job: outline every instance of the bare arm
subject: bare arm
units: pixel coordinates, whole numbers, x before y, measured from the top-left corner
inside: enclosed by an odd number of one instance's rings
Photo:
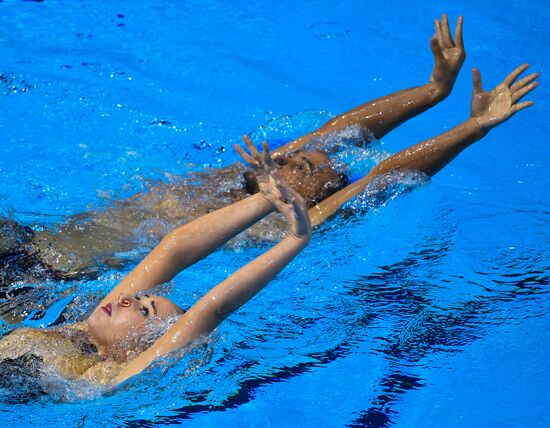
[[[507,120],[518,111],[533,105],[531,101],[518,103],[522,97],[534,89],[539,84],[534,80],[538,77],[538,73],[534,73],[516,82],[521,73],[527,69],[528,65],[524,64],[508,75],[504,81],[491,91],[484,92],[481,85],[481,77],[478,70],[474,68],[474,87],[471,116],[463,123],[447,132],[408,148],[390,157],[378,165],[366,176],[336,193],[310,209],[310,217],[313,225],[317,225],[336,212],[339,208],[353,197],[362,192],[373,179],[388,172],[402,170],[419,171],[429,176],[433,176],[467,147],[484,136],[491,129]]]
[[[245,136],[244,141],[250,152],[250,156],[236,144],[235,149],[250,166],[254,170],[260,186],[264,191],[238,202],[205,215],[169,233],[149,255],[130,272],[100,303],[100,307],[114,300],[121,294],[131,296],[140,291],[152,288],[170,280],[184,269],[205,257],[217,248],[273,211],[279,201],[278,194],[270,194],[270,173],[277,168],[271,157],[270,151],[265,142],[263,154],[258,152],[249,137]]]
[[[121,294],[131,296],[142,290],[151,288],[170,280],[182,270],[200,260],[212,252],[217,248],[274,210],[273,205],[259,193],[243,200],[205,215],[191,222],[176,229],[167,235],[144,260],[137,265],[102,301],[99,306],[103,305],[114,300]]]
[[[430,45],[434,56],[435,64],[428,83],[422,86],[410,88],[377,99],[362,105],[332,119],[316,131],[291,142],[276,151],[281,153],[300,149],[313,138],[323,136],[340,130],[353,125],[359,125],[370,135],[377,139],[382,137],[399,125],[421,113],[443,100],[450,94],[461,67],[465,59],[465,53],[462,35],[463,18],[459,17],[456,26],[454,41],[451,35],[447,15],[443,14],[441,21],[435,20],[436,34],[431,38]]]
[[[236,272],[205,295],[188,311],[159,339],[152,346],[131,362],[114,378],[113,384],[117,384],[140,372],[160,356],[185,346],[201,335],[210,333],[229,315],[253,297],[291,261],[309,243],[311,228],[305,203],[296,193],[280,184],[268,191],[269,197],[277,197],[275,204],[277,208],[287,219],[291,226],[291,231],[281,242]],[[290,202],[282,203],[281,196],[287,198]]]

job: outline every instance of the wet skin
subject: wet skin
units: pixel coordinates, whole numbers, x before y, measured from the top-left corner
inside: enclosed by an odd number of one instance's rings
[[[303,151],[299,150],[285,155],[273,155],[274,162],[279,166],[278,173],[279,178],[300,194],[311,206],[331,193],[330,189],[338,189],[341,182],[341,178],[335,170],[331,163],[330,158],[322,152],[312,151]],[[257,187],[256,178],[252,175],[245,177],[252,187]]]

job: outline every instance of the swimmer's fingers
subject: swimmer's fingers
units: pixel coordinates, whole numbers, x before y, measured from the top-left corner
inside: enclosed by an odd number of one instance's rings
[[[455,31],[455,46],[461,49],[464,50],[463,35],[463,17],[459,16],[456,24]]]
[[[258,162],[252,157],[242,148],[237,144],[236,145],[235,143],[234,148],[241,157],[250,167],[254,168],[257,166]]]
[[[286,186],[285,189],[288,208],[290,210],[293,217],[292,226],[293,232],[299,237],[309,236],[311,233],[311,224],[307,208],[307,204],[300,194],[290,187]]]
[[[287,205],[292,206],[294,210],[298,210],[307,212],[307,206],[304,199],[298,192],[281,180],[276,177],[274,179],[281,194]]]
[[[532,82],[539,77],[540,74],[537,72],[527,76],[515,83],[510,87],[511,92],[516,92],[520,90],[528,85]]]
[[[433,36],[431,40],[430,41],[430,45],[434,58],[436,67],[440,67],[443,63],[444,59],[440,44],[438,41],[437,36]]]
[[[534,73],[524,77],[516,82],[519,77],[527,68],[529,64],[523,64],[515,69],[506,77],[502,83],[498,85],[492,90],[483,93],[481,85],[481,77],[478,70],[474,68],[473,72],[474,78],[474,95],[472,99],[472,105],[471,114],[481,129],[486,132],[509,119],[514,114],[535,104],[531,101],[519,102],[522,98],[534,90],[538,85],[536,79],[539,73]]]
[[[294,190],[278,178],[274,178],[278,190],[281,194],[281,199],[277,200],[273,202],[277,210],[284,216],[291,226],[293,233],[301,239],[311,235],[311,225],[307,209],[307,205],[303,198]]]
[[[514,82],[529,66],[529,64],[522,64],[514,70],[504,79],[503,83],[507,86],[511,86]]]
[[[286,201],[290,201],[295,195],[295,191],[291,188],[283,181],[277,176],[272,174],[272,176],[277,187],[281,194],[283,199]]]
[[[512,94],[512,102],[515,103],[520,100],[526,95],[533,90],[538,86],[538,82],[533,82]]]
[[[474,95],[478,95],[483,93],[482,84],[482,80],[481,75],[479,69],[475,68],[474,67],[472,71],[473,75],[473,89]]]
[[[528,102],[524,102],[517,104],[513,105],[511,109],[512,114],[514,114],[526,108],[530,107],[534,105],[534,102],[532,101],[526,101]]]
[[[447,48],[451,48],[455,46],[455,45],[452,38],[449,25],[448,17],[446,14],[442,14],[441,24],[440,28],[442,33],[442,39],[444,43],[444,47]]]
[[[459,72],[465,59],[465,54],[462,36],[462,25],[463,21],[462,16],[458,18],[455,31],[456,43],[453,40],[449,25],[449,20],[446,14],[443,14],[441,19],[435,19],[435,34],[430,41],[430,45],[435,61],[434,67],[430,77],[430,81],[435,83],[437,88],[445,95],[449,94],[453,87]]]
[[[444,43],[442,31],[441,26],[439,19],[436,19],[435,22],[436,33],[435,36],[441,49],[445,48],[445,43]]]
[[[265,178],[263,187],[261,187],[261,190],[270,202],[278,209],[278,205],[282,202],[283,194],[282,194],[278,180],[273,174],[268,174]]]
[[[244,141],[249,151],[250,155],[258,161],[262,160],[261,159],[261,156],[251,139],[248,135],[244,135],[243,137],[243,141]]]
[[[263,153],[263,162],[271,169],[275,169],[276,165],[271,156],[271,154],[267,141],[263,141],[262,143]]]
[[[538,82],[534,82],[535,79],[541,75],[538,73],[534,73],[527,76],[510,86],[510,92],[515,93],[521,91],[526,88],[532,86],[533,86],[532,90],[533,89],[537,86],[538,86]]]
[[[280,179],[277,175],[272,173],[271,176],[271,180],[275,187],[279,193],[279,197],[277,209],[280,210],[285,206],[290,209],[293,200],[297,198],[301,198],[302,197],[290,187],[287,183]]]
[[[292,205],[294,210],[299,217],[308,217],[307,209],[307,205],[304,199],[297,192],[293,191],[291,199],[289,200]]]
[[[253,144],[253,143],[249,135],[248,134],[244,134],[242,137],[243,142],[248,146],[248,145]]]

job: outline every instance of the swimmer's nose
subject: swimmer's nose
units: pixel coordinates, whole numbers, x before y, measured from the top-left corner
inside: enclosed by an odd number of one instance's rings
[[[118,306],[124,307],[128,307],[131,306],[131,301],[124,296],[124,294],[121,294],[119,297],[117,302]]]

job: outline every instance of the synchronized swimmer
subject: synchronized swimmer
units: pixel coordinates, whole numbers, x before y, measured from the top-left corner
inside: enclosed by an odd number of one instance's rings
[[[261,154],[248,137],[243,137],[249,153],[237,145],[236,149],[252,170],[243,183],[251,194],[233,194],[234,203],[204,214],[170,232],[100,303],[84,322],[47,329],[17,329],[0,339],[0,360],[13,360],[31,354],[69,379],[78,379],[114,386],[141,372],[158,358],[190,344],[197,338],[210,333],[229,315],[252,298],[309,243],[312,226],[317,226],[336,213],[340,207],[374,183],[376,178],[395,171],[418,171],[431,177],[466,148],[483,137],[492,129],[534,103],[520,100],[538,85],[536,72],[520,79],[528,65],[517,67],[493,90],[483,91],[479,70],[473,69],[473,93],[470,118],[449,131],[408,148],[386,159],[358,181],[350,183],[335,170],[327,153],[302,150],[309,141],[356,124],[378,139],[400,124],[434,105],[449,95],[465,58],[462,36],[462,17],[458,19],[453,41],[446,14],[440,20],[436,20],[436,35],[430,40],[435,62],[428,84],[405,90],[370,102],[333,119],[318,130],[289,143],[271,154],[265,141]],[[181,271],[204,257],[273,211],[281,212],[289,226],[289,231],[280,242],[213,288],[186,311],[165,297],[145,294],[149,290],[172,279]],[[58,272],[58,268],[48,263],[46,254],[40,246],[41,237],[31,236],[25,256],[33,255],[46,267],[45,272]]]
[[[253,174],[244,174],[241,165],[232,165],[221,169],[214,169],[175,183],[159,183],[127,199],[115,202],[105,209],[76,214],[54,228],[48,227],[36,231],[20,225],[9,219],[0,219],[0,283],[29,282],[47,278],[60,279],[74,279],[97,276],[105,268],[118,268],[128,263],[128,259],[120,256],[134,250],[143,241],[156,243],[170,230],[221,207],[247,198],[258,190]],[[328,197],[341,190],[355,194],[378,176],[391,170],[424,169],[417,158],[413,160],[406,149],[378,165],[361,182],[349,187],[349,181],[341,171],[336,171],[329,157],[336,134],[351,127],[358,129],[360,135],[355,144],[365,146],[373,139],[380,139],[396,127],[437,104],[449,96],[465,58],[465,51],[462,38],[462,17],[458,20],[454,39],[452,38],[447,17],[443,15],[441,21],[436,21],[436,34],[431,41],[431,48],[435,59],[432,71],[426,84],[387,95],[361,105],[334,118],[315,131],[290,142],[273,152],[283,178],[305,198],[315,216],[314,223],[322,223]],[[462,134],[453,136],[453,142],[459,147],[469,130],[459,129]],[[439,158],[440,168],[453,157],[443,152]],[[325,205],[314,206],[325,201]]]

